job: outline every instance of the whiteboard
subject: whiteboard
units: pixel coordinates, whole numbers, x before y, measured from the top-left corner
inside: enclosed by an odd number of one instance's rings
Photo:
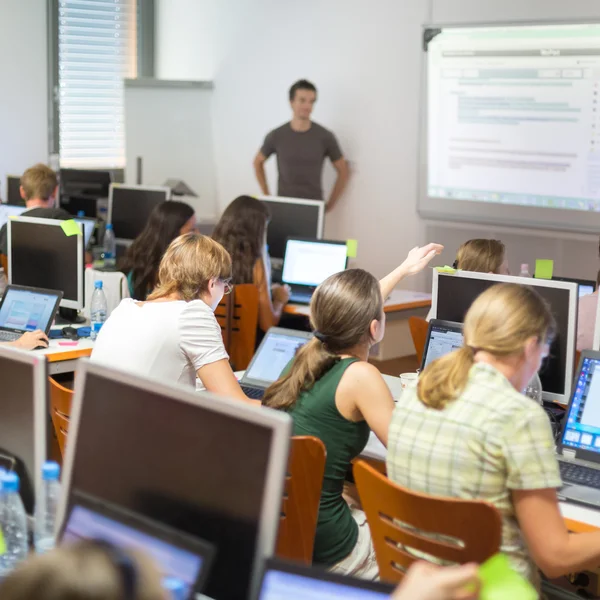
[[[214,218],[217,214],[217,201],[214,150],[211,114],[212,82],[172,81],[139,78],[125,80],[125,102],[126,184],[136,184],[136,158],[142,157],[142,184],[147,185],[163,185],[167,179],[181,179],[197,194],[199,198],[187,197],[181,198],[194,207],[198,216],[204,218]]]

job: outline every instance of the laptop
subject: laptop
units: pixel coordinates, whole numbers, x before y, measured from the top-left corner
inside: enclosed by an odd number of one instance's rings
[[[578,283],[578,297],[580,298],[586,295],[593,294],[596,290],[596,280],[591,280],[579,279],[553,276],[552,280],[558,281]]]
[[[380,600],[389,599],[394,590],[394,586],[378,582],[368,581],[348,576],[333,574],[317,567],[310,567],[298,564],[292,564],[272,559],[266,561],[260,586],[255,600]]]
[[[343,241],[333,241],[298,238],[289,238],[286,243],[282,274],[282,282],[289,285],[291,289],[290,302],[300,304],[309,304],[316,287],[330,276],[346,269],[347,265],[347,243]]]
[[[421,372],[430,363],[439,358],[463,346],[463,324],[444,320],[432,319],[429,324],[421,365]]]
[[[28,209],[24,206],[18,206],[0,203],[0,228],[7,223],[9,218],[14,217],[18,217]]]
[[[581,357],[573,386],[566,416],[563,422],[560,440],[557,451],[563,486],[558,492],[559,498],[600,508],[600,352],[586,350],[581,353]]]
[[[288,363],[292,360],[299,349],[312,338],[312,333],[303,331],[273,327],[269,329],[253,357],[240,382],[243,391],[249,398],[262,399],[265,391],[272,383],[278,379]]]
[[[60,534],[60,544],[67,544],[82,540],[97,540],[109,543],[120,548],[138,550],[148,555],[153,560],[163,577],[174,577],[182,583],[185,591],[185,598],[192,598],[201,591],[207,578],[215,552],[214,546],[205,541],[166,526],[160,523],[78,491],[74,491],[71,498],[69,510]]]
[[[0,303],[0,342],[9,342],[17,340],[25,333],[39,329],[48,334],[63,296],[63,291],[52,290],[14,285],[8,285]]]

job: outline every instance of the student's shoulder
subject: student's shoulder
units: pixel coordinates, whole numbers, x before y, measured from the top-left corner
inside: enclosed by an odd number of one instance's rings
[[[374,365],[362,360],[354,361],[345,369],[343,377],[346,384],[359,388],[365,386],[369,386],[379,382],[385,383],[379,370]]]

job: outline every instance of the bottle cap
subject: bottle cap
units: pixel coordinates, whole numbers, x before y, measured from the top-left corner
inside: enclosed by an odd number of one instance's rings
[[[109,224],[106,224],[105,229],[107,230],[111,230],[113,229],[113,225],[111,223],[107,223]]]
[[[95,289],[103,289],[103,282],[100,280],[96,280],[94,284]]]
[[[80,218],[84,218],[85,216],[85,211],[81,210],[77,212],[77,217]]]
[[[528,263],[525,263],[521,264],[521,271],[528,271],[529,267]]]
[[[2,486],[4,492],[19,492],[19,486],[20,482],[19,477],[16,473],[10,472],[6,473],[2,479]]]
[[[46,481],[58,481],[60,474],[60,467],[57,462],[48,461],[44,463],[42,470],[42,479]]]

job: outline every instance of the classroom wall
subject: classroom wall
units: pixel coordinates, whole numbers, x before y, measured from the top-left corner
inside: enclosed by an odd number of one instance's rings
[[[289,119],[286,91],[291,83],[302,76],[313,80],[319,88],[319,99],[313,118],[336,132],[353,171],[350,186],[342,201],[327,218],[326,236],[358,239],[358,264],[381,276],[401,261],[408,249],[429,239],[444,243],[447,249],[439,262],[452,263],[457,246],[468,237],[499,237],[506,243],[513,273],[525,261],[532,263],[537,258],[554,258],[558,274],[594,278],[598,267],[596,236],[424,221],[416,213],[419,92],[421,69],[420,33],[423,22],[470,23],[544,19],[594,18],[600,15],[596,0],[528,0],[413,0],[406,2],[379,0],[376,5],[365,0],[305,0],[301,6],[278,0],[158,0],[157,59],[163,77],[211,78],[215,82],[213,120],[218,195],[221,208],[240,193],[259,193],[250,163],[267,131]],[[199,42],[195,31],[212,31],[212,50],[201,55],[164,44],[174,37],[189,40],[192,50]],[[407,287],[426,289],[430,280],[429,274],[406,283]],[[275,187],[274,164],[269,164],[270,184]],[[327,167],[324,180],[330,185],[334,174]]]
[[[4,199],[6,188],[5,175],[10,174],[19,174],[36,162],[46,162],[48,158],[47,28],[45,0],[0,0],[0,197]]]

